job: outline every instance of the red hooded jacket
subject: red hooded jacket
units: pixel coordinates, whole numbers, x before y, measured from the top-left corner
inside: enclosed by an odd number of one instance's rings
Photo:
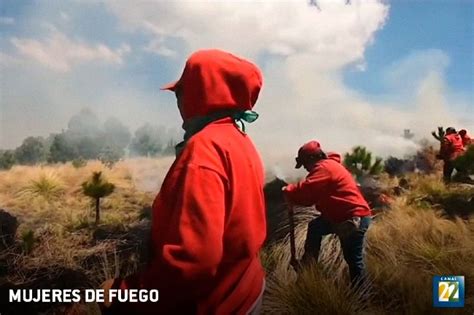
[[[440,154],[445,160],[454,160],[464,152],[464,148],[463,141],[460,135],[456,133],[453,133],[445,136],[441,145]]]
[[[462,141],[464,147],[465,147],[469,146],[472,142],[472,140],[470,136],[466,134],[460,138],[462,138]]]
[[[288,185],[285,191],[286,198],[292,203],[303,206],[309,206],[316,205],[317,210],[321,212],[321,216],[333,223],[340,223],[354,216],[364,217],[372,214],[370,208],[361,193],[354,179],[351,174],[340,162],[340,155],[332,153],[327,158],[322,160],[317,163],[313,170],[310,171],[305,180],[298,183]]]
[[[261,159],[248,135],[240,131],[232,118],[222,118],[208,124],[188,140],[184,149],[172,165],[153,204],[152,229],[153,259],[146,269],[122,281],[120,288],[159,288],[160,301],[153,304],[131,303],[120,308],[122,313],[150,314],[246,314],[261,294],[264,280],[264,272],[259,259],[259,252],[266,236],[265,208],[263,191],[264,173]],[[181,90],[181,112],[185,121],[223,109],[247,110],[253,108],[262,84],[262,77],[257,67],[249,62],[222,51],[198,51],[189,58],[181,79],[176,83]]]

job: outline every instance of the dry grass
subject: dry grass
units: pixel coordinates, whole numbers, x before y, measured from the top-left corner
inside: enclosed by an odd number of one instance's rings
[[[4,281],[20,284],[29,281],[41,280],[40,275],[33,270],[47,270],[52,273],[63,268],[80,271],[87,276],[88,283],[97,287],[103,280],[112,276],[128,274],[137,268],[141,262],[137,255],[136,242],[130,242],[127,238],[128,232],[139,220],[143,208],[150,206],[172,160],[168,159],[159,160],[142,158],[121,161],[109,169],[97,161],[89,161],[85,167],[76,168],[70,163],[65,164],[41,166],[15,166],[9,171],[0,171],[0,207],[18,218],[20,224],[17,234],[17,244],[8,250],[0,253],[0,262],[7,263],[8,269]],[[102,209],[101,229],[111,231],[112,235],[111,239],[97,241],[93,235],[96,231],[94,226],[93,207],[89,198],[82,194],[81,185],[95,171],[102,171],[105,177],[117,187],[113,194],[104,199]],[[147,190],[142,189],[145,185],[142,181],[142,177],[146,179]]]
[[[298,276],[290,265],[289,237],[287,236],[284,240],[263,251],[261,257],[263,263],[267,271],[267,288],[264,303],[264,313],[275,314],[314,314],[318,313],[331,314],[361,314],[365,308],[358,298],[362,292],[350,292],[348,285],[348,269],[343,259],[339,242],[336,237],[330,236],[323,239],[319,263],[305,268]],[[297,210],[296,218],[297,224],[295,234],[297,249],[297,257],[301,257],[306,236],[307,224],[314,216],[313,211],[309,208]]]
[[[431,205],[433,196],[449,201],[452,196],[472,198],[473,190],[466,186],[445,186],[437,175],[424,176],[413,174],[408,177],[413,189],[396,198],[391,210],[377,215],[368,233],[367,263],[372,285],[369,300],[360,300],[361,292],[351,292],[348,288],[349,279],[347,267],[342,257],[338,238],[328,237],[323,240],[320,262],[305,269],[299,276],[289,267],[290,255],[288,237],[261,252],[261,258],[267,270],[267,289],[264,301],[264,314],[432,314],[447,312],[432,308],[431,291],[432,276],[445,274],[464,275],[466,280],[466,307],[458,312],[474,312],[474,294],[469,288],[474,287],[474,220],[448,219],[442,213],[440,207]],[[65,268],[83,273],[88,282],[76,285],[97,286],[106,278],[129,273],[138,267],[141,261],[134,246],[144,246],[128,243],[122,238],[100,239],[94,238],[93,213],[90,200],[81,193],[81,184],[95,171],[102,171],[107,180],[116,185],[116,192],[103,200],[101,228],[109,229],[118,235],[129,233],[140,217],[143,208],[150,205],[173,159],[139,159],[120,161],[110,169],[97,162],[89,162],[85,167],[75,168],[70,164],[35,167],[15,166],[9,171],[0,171],[0,207],[17,216],[20,222],[16,246],[0,254],[0,259],[10,263],[6,280],[15,283],[30,281],[46,270],[59,272]],[[314,216],[310,209],[298,212],[296,237],[299,258],[302,254],[307,222]],[[21,235],[27,235],[31,229],[35,238],[30,253],[26,254],[21,245]],[[395,185],[397,180],[381,177],[388,187]]]
[[[40,198],[47,202],[56,200],[60,197],[63,192],[64,188],[57,175],[53,173],[41,173],[37,179],[31,179],[28,184],[19,191],[17,195],[18,198],[30,200]]]
[[[111,170],[98,161],[89,161],[85,167],[77,168],[73,167],[71,163],[33,167],[27,166],[14,166],[10,171],[0,171],[0,206],[20,218],[23,226],[34,230],[47,222],[66,226],[75,225],[79,221],[83,221],[92,214],[90,199],[82,194],[81,183],[88,179],[94,171],[102,171],[105,178],[116,186],[116,191],[104,200],[102,209],[104,223],[130,223],[134,221],[143,207],[150,205],[172,161],[171,159],[151,159],[142,158],[117,162]]]
[[[433,275],[464,275],[466,280],[466,286],[472,286],[474,278],[474,220],[464,221],[459,219],[449,220],[442,217],[439,212],[423,209],[406,204],[405,200],[401,199],[394,205],[394,209],[380,218],[373,226],[369,233],[368,240],[368,263],[374,282],[379,299],[383,301],[390,301],[394,308],[402,310],[407,314],[436,313],[432,306],[431,283]],[[465,298],[472,312],[474,305],[472,293]]]
[[[279,314],[384,314],[388,313],[405,314],[425,314],[472,313],[474,309],[474,294],[469,288],[466,292],[466,308],[459,310],[447,309],[436,309],[432,307],[432,276],[437,275],[465,275],[466,287],[470,288],[474,286],[474,220],[448,219],[440,211],[429,207],[427,203],[419,203],[414,201],[432,194],[448,195],[462,192],[473,195],[470,188],[453,186],[448,188],[435,176],[428,177],[413,175],[410,179],[413,188],[407,195],[396,198],[391,210],[377,216],[367,234],[367,253],[366,260],[371,281],[370,300],[360,300],[360,292],[351,292],[347,289],[349,284],[347,268],[341,254],[338,240],[333,237],[328,237],[323,241],[321,257],[319,263],[304,270],[298,278],[289,265],[290,256],[288,238],[263,252],[262,258],[268,273],[268,287],[264,304],[266,313]],[[297,228],[296,236],[299,258],[302,254],[307,220],[311,219],[306,212]]]

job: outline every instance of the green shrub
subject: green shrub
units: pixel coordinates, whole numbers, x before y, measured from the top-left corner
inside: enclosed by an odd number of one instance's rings
[[[16,161],[14,153],[11,151],[5,151],[0,153],[0,169],[8,170],[12,168],[14,164],[16,164],[17,161]]]
[[[82,184],[83,194],[91,198],[95,201],[95,207],[96,215],[95,224],[98,225],[100,220],[100,199],[105,197],[109,195],[114,191],[115,187],[112,183],[107,182],[102,176],[102,172],[94,172],[91,179],[87,181]]]
[[[72,161],[72,166],[75,168],[81,168],[87,165],[87,161],[81,157],[77,158]]]
[[[454,162],[454,166],[458,169],[462,170],[468,173],[469,174],[474,174],[474,145],[470,145],[462,156],[458,157]]]
[[[372,153],[368,151],[364,146],[358,146],[353,149],[351,153],[346,153],[344,157],[344,164],[350,171],[354,175],[359,178],[365,175],[377,175],[381,173],[383,169],[382,159],[377,156],[374,162],[372,158]]]
[[[99,155],[99,159],[106,167],[111,168],[115,165],[115,163],[119,161],[122,156],[124,155],[123,150],[110,146],[106,146],[103,150]]]

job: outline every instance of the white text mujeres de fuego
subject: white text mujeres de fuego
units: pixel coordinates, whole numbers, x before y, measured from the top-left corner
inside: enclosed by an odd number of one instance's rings
[[[107,301],[111,302],[112,300],[120,302],[158,302],[159,298],[159,291],[155,289],[150,290],[140,289],[130,289],[126,290],[114,289],[109,290],[108,296],[106,298],[104,289],[87,289],[83,290],[75,289],[9,289],[9,302],[12,303],[18,302],[25,303],[53,303],[57,302],[61,303],[82,302],[103,302]]]

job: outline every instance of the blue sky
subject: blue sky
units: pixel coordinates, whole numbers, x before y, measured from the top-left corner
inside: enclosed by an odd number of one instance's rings
[[[474,94],[474,17],[473,12],[474,2],[469,0],[453,1],[438,0],[434,1],[402,1],[390,1],[390,15],[385,27],[377,34],[374,44],[368,47],[366,54],[367,69],[363,72],[345,71],[345,82],[349,85],[369,93],[378,94],[388,93],[390,87],[384,79],[384,73],[388,67],[414,52],[432,49],[440,50],[448,56],[450,61],[446,71],[446,80],[451,88],[467,94],[472,98]]]
[[[262,151],[278,144],[285,155],[310,138],[316,137],[333,148],[342,151],[362,142],[380,154],[400,154],[416,148],[416,143],[408,143],[399,137],[404,128],[411,128],[422,138],[439,125],[454,125],[474,129],[473,0],[398,1],[354,0],[350,6],[344,6],[344,0],[319,0],[321,11],[307,5],[307,1],[274,2],[270,1],[198,2],[156,1],[26,1],[0,0],[0,63],[2,71],[0,109],[0,147],[15,147],[28,135],[47,135],[65,128],[69,117],[84,107],[92,108],[103,119],[115,115],[134,130],[145,121],[178,129],[181,123],[172,95],[158,91],[159,86],[178,77],[186,58],[193,50],[212,47],[226,49],[255,61],[264,71],[265,85],[257,108],[262,115],[251,132]]]

